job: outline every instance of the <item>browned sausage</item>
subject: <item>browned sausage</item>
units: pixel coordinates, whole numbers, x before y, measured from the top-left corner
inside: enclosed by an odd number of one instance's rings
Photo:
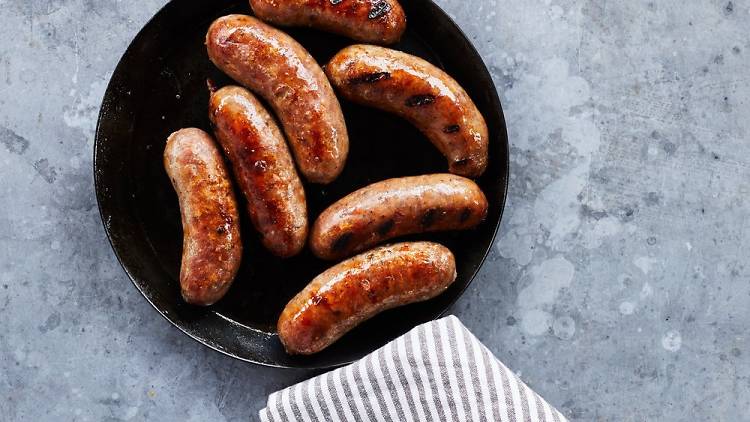
[[[271,106],[282,124],[300,170],[307,179],[314,183],[329,183],[337,177],[344,167],[349,147],[347,131],[340,105],[329,82],[320,67],[305,49],[288,35],[263,23],[255,18],[243,15],[230,15],[218,19],[210,26],[206,40],[209,57],[214,64],[241,84],[263,97]]]
[[[305,194],[288,148],[277,125],[270,114],[250,92],[241,87],[229,86],[219,90],[210,97],[209,116],[214,128],[216,136],[233,166],[235,180],[247,200],[247,211],[254,226],[261,235],[264,246],[274,254],[283,257],[295,256],[304,247],[307,237],[307,216]]]
[[[488,206],[487,199],[479,187],[470,179],[450,174],[437,174],[385,180],[360,189],[339,200],[324,211],[315,222],[310,237],[310,245],[314,254],[323,259],[339,259],[367,249],[386,240],[409,234],[438,231],[467,229],[476,226],[486,217]]]
[[[279,338],[289,354],[313,354],[327,347],[360,323],[383,311],[399,306],[431,299],[446,290],[456,277],[456,269],[454,255],[442,245],[430,242],[413,242],[396,244],[377,248],[340,263],[319,275],[287,304],[280,317],[277,327]]]
[[[378,44],[390,44],[398,42],[406,28],[406,16],[400,4],[395,0],[288,0],[281,2],[277,0],[250,0],[250,4],[255,14],[259,18],[277,25],[286,26],[307,26],[342,35],[363,42]]]
[[[237,204],[227,170],[220,152],[209,135],[199,129],[189,128],[177,131],[168,138],[164,153],[164,165],[178,196],[181,212],[184,237],[180,281],[182,296],[186,302],[198,305],[210,305],[222,298],[232,283],[240,265],[242,253]]]
[[[468,177],[479,177],[486,169],[488,157],[488,131],[484,118],[468,95],[455,80],[440,69],[420,58],[395,50],[369,45],[355,45],[346,48],[336,54],[326,66],[327,75],[340,94],[351,101],[397,114],[408,120],[427,136],[448,160],[450,172]]]

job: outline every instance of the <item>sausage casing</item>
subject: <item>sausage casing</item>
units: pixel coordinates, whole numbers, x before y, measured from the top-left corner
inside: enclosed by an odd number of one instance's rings
[[[456,278],[455,258],[449,250],[440,244],[429,242],[412,242],[384,246],[356,256],[338,264],[319,275],[287,304],[281,315],[277,326],[279,337],[289,354],[312,354],[323,350],[357,325],[383,311],[399,306],[430,299],[445,291]]]
[[[310,245],[314,254],[323,259],[339,259],[367,249],[386,240],[409,234],[438,231],[467,229],[477,225],[487,216],[488,202],[480,188],[472,180],[452,174],[435,174],[385,180],[362,188],[344,197],[325,210],[314,223],[310,238]]]
[[[488,156],[488,131],[486,122],[474,103],[461,86],[442,70],[422,59],[396,50],[369,45],[353,45],[338,52],[326,66],[326,73],[338,92],[351,101],[397,114],[414,124],[449,160],[449,172],[468,177],[478,177],[486,170]]]
[[[241,84],[263,97],[273,108],[283,127],[300,171],[310,182],[323,184],[333,181],[343,169],[349,149],[348,136],[340,105],[327,78],[318,64],[303,47],[288,35],[252,17],[243,15],[229,15],[217,19],[209,28],[206,41],[209,58],[219,68]]]
[[[277,256],[288,257],[298,254],[306,243],[308,227],[305,194],[286,143],[273,118],[254,95],[245,89],[237,86],[227,86],[212,94],[209,105],[209,117],[214,127],[215,134],[233,167],[235,179],[247,202],[247,211],[255,228],[261,235],[264,246]]]
[[[342,35],[363,42],[378,44],[390,44],[398,42],[406,28],[406,17],[403,9],[397,0],[289,0],[282,2],[275,0],[250,0],[250,4],[255,14],[259,18],[277,25],[288,26],[307,26]]]
[[[178,196],[181,212],[184,238],[180,278],[182,296],[186,302],[198,305],[210,305],[221,299],[231,285],[239,268],[242,254],[238,209],[230,179],[221,154],[211,137],[200,129],[189,128],[177,131],[168,138],[164,153],[164,165]]]

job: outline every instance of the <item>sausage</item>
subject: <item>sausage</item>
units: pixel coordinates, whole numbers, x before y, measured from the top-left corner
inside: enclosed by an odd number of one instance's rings
[[[341,199],[326,209],[314,223],[310,238],[310,245],[314,254],[320,258],[331,260],[339,259],[367,249],[386,240],[405,235],[426,232],[467,229],[478,225],[487,216],[488,202],[480,188],[470,179],[450,174],[434,174],[385,180],[360,189]]]
[[[413,242],[384,246],[367,252],[340,263],[319,275],[287,304],[279,319],[277,327],[279,338],[289,354],[314,354],[326,348],[360,323],[383,311],[396,307],[433,298],[446,290],[456,277],[456,269],[454,255],[442,245],[431,242]]]
[[[178,196],[180,207],[184,237],[180,279],[181,293],[186,302],[197,305],[210,305],[222,298],[231,285],[240,266],[242,254],[238,209],[230,179],[222,157],[211,136],[199,129],[189,128],[179,130],[168,137],[164,153],[164,166]]]
[[[422,59],[399,51],[370,45],[353,45],[338,52],[326,66],[326,72],[331,82],[340,94],[348,100],[394,113],[411,122],[448,158],[450,172],[468,177],[479,177],[486,169],[488,158],[488,129],[483,117],[472,100],[459,84],[442,70]]]
[[[305,49],[288,35],[267,25],[255,18],[243,15],[228,15],[220,18],[213,22],[207,33],[206,42],[209,57],[216,66],[238,82],[261,96],[271,105],[282,125],[301,173],[311,182],[325,184],[334,180],[343,170],[349,148],[348,135],[340,105],[328,80],[320,67]]]
[[[342,35],[358,41],[377,44],[392,44],[398,42],[406,29],[406,17],[403,9],[397,0],[289,0],[282,2],[275,0],[250,0],[250,4],[256,16],[275,25],[288,26],[306,26]]]
[[[305,194],[287,145],[275,121],[255,96],[245,89],[237,86],[227,86],[212,94],[209,105],[209,117],[218,140],[232,165],[235,179],[247,202],[247,211],[254,226],[261,235],[264,246],[276,256],[289,257],[298,254],[306,243],[308,227]]]

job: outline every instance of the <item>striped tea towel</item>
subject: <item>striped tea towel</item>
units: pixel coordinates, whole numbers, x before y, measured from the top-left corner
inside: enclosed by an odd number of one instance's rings
[[[275,393],[269,397],[267,407],[260,412],[261,421],[457,421],[542,422],[563,422],[568,420],[528,387],[469,332],[454,315],[421,325],[353,364],[316,377]]]

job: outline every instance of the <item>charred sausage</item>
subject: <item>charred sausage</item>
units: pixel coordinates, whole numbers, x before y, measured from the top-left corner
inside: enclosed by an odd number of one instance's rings
[[[263,97],[273,108],[283,127],[300,171],[311,182],[324,184],[333,181],[343,169],[349,148],[347,131],[340,105],[329,82],[320,67],[305,49],[288,35],[267,25],[255,18],[243,15],[229,15],[217,19],[208,30],[206,42],[209,57],[215,65],[241,84]]]
[[[383,311],[399,306],[431,299],[446,290],[456,277],[456,269],[454,255],[442,245],[430,242],[411,242],[381,247],[356,256],[329,269],[318,276],[301,292],[290,301],[281,314],[277,328],[280,340],[289,354],[312,354],[323,350],[357,325]]]
[[[254,226],[261,235],[264,246],[276,256],[287,257],[298,254],[306,243],[308,227],[305,194],[286,143],[275,121],[255,96],[245,89],[237,86],[227,86],[212,94],[209,105],[209,117],[214,127],[216,137],[232,165],[235,179],[247,202],[247,211]]]
[[[468,229],[477,225],[486,217],[488,206],[487,199],[479,187],[470,179],[450,174],[437,174],[385,180],[360,189],[339,200],[324,211],[314,223],[310,238],[310,245],[314,254],[323,259],[339,259],[367,249],[386,240],[404,235],[425,232]]]
[[[240,236],[238,210],[231,183],[220,152],[209,135],[201,130],[193,128],[178,130],[168,138],[164,153],[164,165],[178,196],[180,206],[184,236],[180,280],[182,296],[186,302],[198,305],[210,305],[222,298],[232,283],[240,265],[242,253],[242,246]]]
[[[282,2],[275,0],[250,0],[250,4],[256,16],[263,20],[282,26],[306,26],[342,35],[363,42],[378,44],[390,44],[398,42],[406,28],[406,17],[403,9],[397,0],[289,0]]]
[[[459,84],[442,70],[422,59],[396,50],[368,45],[355,45],[346,48],[336,54],[326,66],[326,72],[331,82],[340,94],[351,101],[394,113],[408,120],[424,133],[448,160],[450,172],[468,177],[479,177],[486,169],[488,157],[488,130],[484,119],[472,100]]]

